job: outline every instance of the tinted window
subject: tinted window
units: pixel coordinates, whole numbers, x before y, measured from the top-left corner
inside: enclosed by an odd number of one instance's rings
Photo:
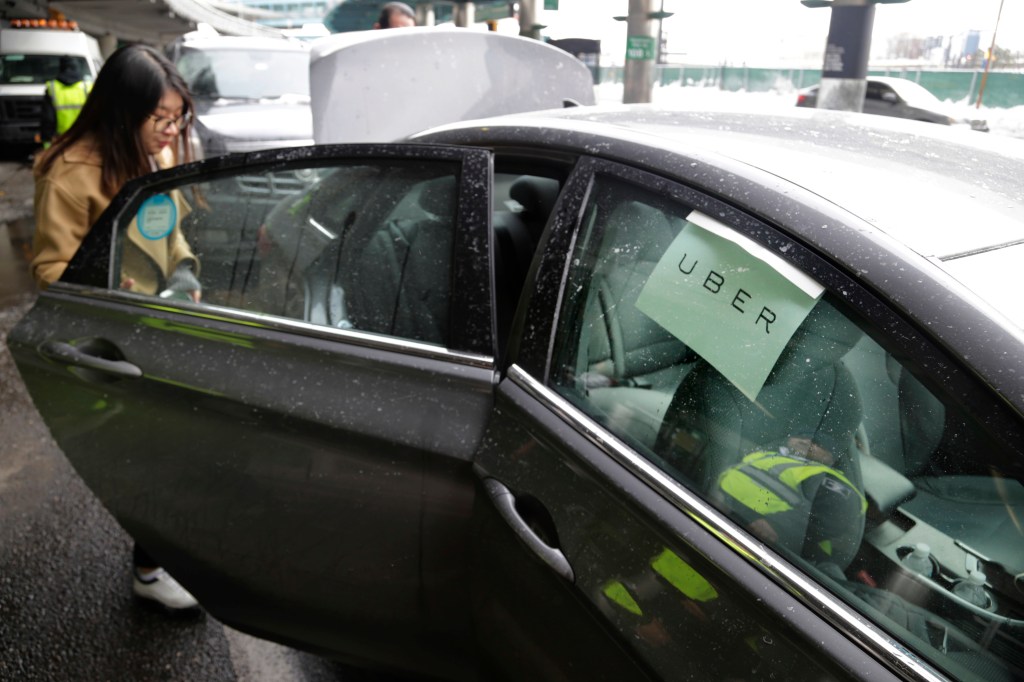
[[[642,455],[729,515],[740,528],[770,547],[956,678],[1013,679],[1024,673],[1022,581],[1024,577],[1024,487],[1010,475],[1013,455],[991,439],[956,403],[942,396],[941,384],[918,369],[908,357],[887,347],[885,337],[815,282],[766,249],[705,214],[624,183],[600,179],[584,216],[585,226],[572,261],[552,378],[556,389]]]
[[[355,329],[443,345],[448,342],[448,316],[458,165],[439,162],[363,162],[340,166],[314,166],[245,173],[178,187],[144,198],[120,245],[121,285],[141,293],[186,301],[199,284],[202,303],[291,318],[335,328]]]

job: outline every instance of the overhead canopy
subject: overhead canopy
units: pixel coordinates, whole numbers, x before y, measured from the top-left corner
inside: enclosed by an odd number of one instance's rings
[[[75,20],[83,31],[97,37],[111,34],[122,42],[141,42],[159,46],[184,33],[195,29],[199,23],[207,23],[223,35],[264,36],[281,36],[279,30],[255,23],[216,8],[211,3],[197,0],[54,0],[48,3],[37,0],[9,0],[2,13],[6,17],[22,16],[45,18],[50,10],[60,11],[70,20]]]
[[[324,23],[331,32],[338,33],[371,29],[380,15],[381,7],[387,0],[343,0],[325,16]],[[476,0],[475,5],[475,20],[480,22],[513,16],[511,7],[514,3],[507,0]],[[405,0],[406,4],[415,7],[432,4],[436,21],[440,23],[450,20],[452,15],[452,5],[466,2],[466,0],[452,0],[445,2],[434,0]]]

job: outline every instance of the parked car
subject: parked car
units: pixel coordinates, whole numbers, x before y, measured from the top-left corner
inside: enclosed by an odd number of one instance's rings
[[[167,46],[166,52],[187,82],[196,104],[196,116],[193,135],[200,146],[200,156],[210,157],[227,153],[312,144],[312,119],[310,111],[309,66],[309,45],[299,40],[227,36],[198,31],[184,35]]]
[[[985,132],[989,130],[986,120],[978,119],[969,119],[958,114],[929,91],[917,83],[904,78],[871,76],[867,78],[867,83],[863,108],[863,113],[897,117],[946,125],[969,125],[971,129]],[[797,99],[797,106],[813,108],[817,107],[817,93],[820,86],[816,85],[801,90]]]
[[[102,502],[217,618],[239,629],[362,664],[456,679],[708,679],[1011,680],[1024,676],[1024,538],[1024,307],[1020,304],[1024,146],[1014,139],[971,138],[837,112],[794,112],[787,116],[582,107],[448,125],[393,144],[316,146],[222,157],[149,176],[127,186],[88,236],[62,279],[45,291],[7,339],[22,376],[59,445]],[[149,198],[174,191],[193,196],[209,179],[282,173],[303,174],[309,181],[263,216],[257,254],[238,254],[249,276],[222,277],[204,262],[202,304],[119,290],[121,248]],[[244,230],[252,195],[239,190],[233,212],[210,213],[193,199],[193,232]]]

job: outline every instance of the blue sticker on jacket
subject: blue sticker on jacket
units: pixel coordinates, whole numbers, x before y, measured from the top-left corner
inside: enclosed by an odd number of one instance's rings
[[[173,200],[165,194],[157,194],[145,200],[138,211],[136,220],[139,231],[143,237],[149,240],[158,240],[167,237],[173,229],[177,220],[177,209]]]

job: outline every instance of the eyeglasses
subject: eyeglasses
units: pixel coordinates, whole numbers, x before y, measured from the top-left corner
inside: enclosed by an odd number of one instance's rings
[[[166,132],[173,125],[180,131],[189,125],[193,117],[192,112],[188,112],[176,118],[171,118],[161,117],[151,113],[149,116],[154,122],[154,128],[159,132]]]

